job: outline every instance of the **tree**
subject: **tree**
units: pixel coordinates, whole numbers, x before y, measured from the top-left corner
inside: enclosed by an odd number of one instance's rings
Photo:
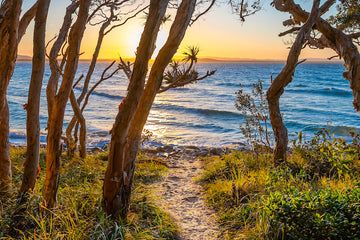
[[[337,11],[336,15],[330,16],[329,21],[333,26],[334,24],[336,28],[342,31],[348,35],[353,35],[354,39],[354,42],[358,45],[360,45],[360,42],[358,38],[360,37],[360,19],[359,21],[360,13],[360,5],[359,1],[355,0],[347,0],[345,1],[341,1],[341,3],[337,5]]]
[[[108,166],[105,175],[103,191],[103,206],[106,212],[116,218],[120,214],[124,219],[127,214],[127,208],[129,205],[129,198],[131,191],[130,181],[132,180],[130,175],[125,171],[126,158],[124,159],[126,139],[131,122],[134,116],[144,89],[145,79],[148,68],[148,63],[153,52],[158,31],[169,1],[167,0],[151,0],[148,17],[144,27],[143,33],[140,40],[134,65],[134,70],[132,73],[127,96],[117,115],[110,144],[110,148]]]
[[[169,36],[165,44],[160,50],[152,66],[147,82],[143,91],[141,86],[136,93],[134,86],[136,80],[134,76],[137,72],[137,63],[139,55],[142,51],[142,38],[139,45],[136,58],[130,80],[129,91],[124,101],[119,110],[112,133],[109,156],[109,164],[105,174],[103,193],[103,206],[107,213],[115,217],[119,216],[125,220],[128,211],[135,166],[135,162],[141,140],[141,135],[153,102],[157,93],[177,86],[182,86],[214,74],[215,71],[209,72],[203,77],[199,77],[192,68],[193,64],[197,61],[196,55],[199,49],[193,48],[185,60],[190,61],[190,68],[183,71],[183,74],[179,75],[173,73],[179,73],[175,67],[173,72],[167,72],[164,78],[164,72],[178,48],[192,19],[196,4],[194,0],[183,0],[178,8],[176,16],[170,30]],[[123,63],[123,67],[128,76],[130,72],[130,64]],[[150,4],[149,16],[146,25],[148,25],[154,10]],[[161,89],[163,79],[167,77],[167,85]],[[124,115],[131,111],[132,117]],[[132,96],[137,94],[136,100]],[[142,87],[145,82],[141,82]],[[154,36],[156,38],[157,30]],[[202,16],[201,12],[198,16]],[[213,1],[210,4],[212,7]]]
[[[360,56],[357,47],[354,45],[353,38],[356,38],[357,34],[346,34],[340,30],[331,26],[330,23],[318,16],[314,26],[321,35],[320,37],[314,37],[310,35],[306,35],[306,44],[318,48],[331,48],[337,53],[339,57],[343,58],[345,63],[345,67],[348,71],[343,73],[344,78],[350,81],[350,87],[352,90],[354,98],[353,104],[355,109],[360,113]],[[275,162],[286,160],[287,136],[286,128],[282,121],[278,99],[283,92],[284,88],[291,80],[291,76],[293,72],[292,68],[297,65],[296,60],[296,54],[290,52],[288,60],[289,58],[293,59],[290,65],[286,65],[282,72],[279,75],[275,84],[273,81],[273,89],[268,91],[269,109],[271,100],[272,114],[270,111],[270,117],[274,132],[276,143],[274,158]],[[274,0],[273,4],[277,10],[290,13],[292,18],[283,22],[285,26],[291,26],[306,22],[309,17],[309,13],[302,9],[300,5],[296,4],[293,0]],[[333,0],[329,0],[324,2],[319,9],[320,13],[320,16],[329,10],[329,8],[336,2]],[[294,27],[280,35],[283,35],[300,30],[298,27]]]
[[[23,16],[19,22],[19,19],[21,10],[22,2],[21,0],[2,0],[0,8],[0,42],[2,43],[0,47],[0,193],[9,191],[11,184],[11,163],[9,157],[9,109],[6,94],[8,85],[14,70],[18,45],[22,38],[30,22],[34,16],[36,11],[37,3],[34,4]]]
[[[288,142],[287,129],[284,124],[282,120],[282,116],[280,111],[279,102],[280,97],[284,91],[284,88],[292,81],[292,77],[294,74],[296,66],[299,64],[298,59],[304,44],[308,35],[316,21],[319,15],[319,0],[314,0],[313,6],[311,14],[304,25],[302,27],[297,35],[296,39],[290,50],[285,66],[271,84],[267,92],[267,98],[269,105],[269,111],[271,124],[274,132],[276,143],[274,154],[274,162],[276,166],[280,162],[285,161],[286,159],[287,146]]]
[[[89,9],[91,1],[89,0],[79,0],[79,9],[77,18],[70,31],[68,39],[67,59],[60,88],[52,100],[53,105],[51,107],[51,111],[49,116],[48,125],[47,150],[46,161],[46,177],[44,197],[45,206],[50,209],[56,206],[57,198],[57,192],[59,184],[60,164],[60,157],[61,153],[60,148],[60,142],[64,117],[64,114],[66,106],[71,90],[78,64],[80,47],[88,17]],[[55,81],[55,88],[57,84]]]
[[[260,0],[252,0],[248,1],[244,0],[229,0],[229,3],[232,8],[239,16],[242,22],[243,21],[244,23],[246,17],[247,17],[252,15],[261,10]]]
[[[38,171],[39,152],[40,144],[40,121],[39,119],[41,91],[45,68],[45,37],[47,17],[50,1],[51,0],[39,0],[35,18],[35,23],[33,41],[32,74],[29,89],[27,109],[27,123],[26,127],[27,133],[27,144],[26,159],[24,165],[24,173],[20,190],[21,193],[25,193],[29,190],[34,188]]]
[[[112,1],[108,0],[103,0],[94,3],[94,10],[90,15],[88,21],[91,25],[101,25],[98,34],[97,43],[87,72],[84,80],[83,89],[79,97],[76,99],[72,89],[70,99],[74,112],[74,116],[71,120],[66,130],[67,145],[69,158],[73,156],[77,145],[77,138],[78,124],[80,124],[80,143],[79,154],[83,159],[86,155],[86,146],[85,142],[86,132],[86,121],[82,114],[84,108],[80,109],[81,104],[85,97],[88,91],[91,78],[94,71],[104,38],[108,34],[115,29],[122,26],[131,19],[137,16],[141,12],[149,6],[139,9],[143,4],[136,5],[136,1],[132,0],[119,1],[119,0]],[[134,5],[134,8],[126,13],[122,13],[121,8],[126,4]],[[95,22],[91,22],[96,15],[98,17]],[[75,126],[74,139],[72,136],[72,132]]]
[[[8,85],[13,73],[17,56],[18,36],[19,19],[22,2],[21,0],[6,0],[1,2],[0,13],[0,42],[2,43],[0,46],[0,194],[6,192],[10,189],[11,181],[11,164],[9,156],[9,109],[6,94]]]

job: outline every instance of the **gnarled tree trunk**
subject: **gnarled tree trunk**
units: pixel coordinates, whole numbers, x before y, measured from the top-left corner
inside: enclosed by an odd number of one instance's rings
[[[48,131],[47,145],[46,168],[46,177],[44,199],[46,207],[50,209],[56,206],[57,198],[57,192],[59,183],[60,167],[60,157],[61,153],[60,148],[60,142],[62,131],[64,115],[65,110],[76,72],[78,64],[80,46],[83,36],[90,6],[91,0],[79,0],[79,10],[77,19],[70,31],[68,40],[69,44],[66,64],[61,85],[57,94],[55,97],[48,123],[49,126]]]
[[[350,81],[350,87],[352,90],[354,99],[353,104],[355,109],[360,113],[360,57],[358,49],[354,44],[351,38],[347,35],[341,31],[337,29],[332,27],[328,22],[319,17],[316,23],[316,29],[324,35],[320,39],[320,44],[324,46],[332,49],[338,53],[340,57],[344,58],[345,66],[348,71],[343,74],[344,78]],[[309,14],[300,7],[299,5],[295,4],[293,0],[275,0],[275,7],[280,11],[288,12],[293,15],[294,18],[301,22],[305,22]],[[329,6],[335,2],[335,0],[329,0],[324,3],[320,10],[322,13],[328,10]]]
[[[306,22],[302,27],[297,36],[296,39],[289,52],[286,64],[282,70],[272,83],[267,92],[267,99],[269,106],[269,112],[271,124],[273,129],[276,142],[274,153],[274,164],[276,165],[283,161],[286,161],[286,154],[287,150],[288,138],[287,129],[283,122],[280,109],[279,100],[284,91],[284,89],[292,80],[298,61],[300,53],[309,33],[311,30],[319,14],[319,6],[320,0],[314,0],[312,12]]]
[[[35,18],[35,22],[33,42],[32,72],[28,95],[27,116],[26,126],[27,136],[27,146],[26,159],[24,165],[24,173],[20,190],[21,193],[25,193],[34,188],[38,171],[40,140],[40,122],[39,118],[41,90],[45,69],[45,37],[47,17],[50,1],[51,0],[39,0]]]
[[[132,74],[130,80],[129,88],[127,96],[116,118],[110,145],[109,159],[107,169],[105,174],[103,190],[103,207],[106,212],[116,218],[120,215],[121,218],[126,219],[129,203],[129,197],[131,193],[131,188],[129,185],[131,180],[125,171],[126,163],[124,160],[124,156],[127,143],[126,138],[132,120],[134,116],[144,89],[145,79],[148,69],[148,63],[153,52],[156,39],[162,19],[163,19],[169,0],[151,0],[148,17],[139,44]]]
[[[17,56],[18,38],[19,17],[21,10],[22,0],[6,0],[1,2],[0,13],[0,87],[0,196],[7,192],[11,186],[11,164],[9,154],[9,108],[6,96],[8,85],[13,73]]]
[[[315,23],[315,27],[322,35],[318,42],[319,46],[330,48],[337,52],[345,61],[345,66],[348,71],[343,74],[346,79],[350,81],[350,87],[352,90],[354,99],[353,104],[355,109],[360,113],[360,56],[357,48],[350,37],[341,31],[332,27],[329,23],[318,16]],[[297,4],[295,4],[293,0],[274,0],[273,2],[276,9],[283,12],[287,12],[291,14],[294,22],[306,22],[309,16],[309,13],[305,11]],[[320,8],[320,15],[326,12],[332,4],[334,4],[335,0],[327,0]],[[285,144],[284,135],[278,135],[283,138],[278,140]],[[275,159],[280,159],[282,154],[275,155]]]

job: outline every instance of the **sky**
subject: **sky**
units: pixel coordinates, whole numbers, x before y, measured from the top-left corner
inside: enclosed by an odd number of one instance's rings
[[[288,47],[289,37],[279,38],[278,34],[287,29],[282,26],[282,22],[289,18],[289,14],[279,12],[269,5],[270,1],[264,0],[262,5],[263,9],[255,15],[248,17],[245,22],[241,22],[238,16],[233,13],[226,0],[220,0],[212,9],[211,11],[201,18],[188,29],[184,39],[178,51],[178,57],[187,47],[196,46],[200,48],[199,58],[204,58],[239,59],[251,59],[282,60],[286,59],[289,50]],[[120,56],[126,58],[134,57],[137,44],[141,35],[142,30],[144,23],[144,15],[139,18],[132,20],[122,27],[116,29],[106,36],[99,57],[102,59],[118,59]],[[70,2],[70,0],[52,0],[49,11],[46,36],[48,40],[52,39],[57,33],[61,26],[66,7]],[[98,27],[91,26],[87,26],[81,49],[82,53],[81,59],[90,59],[97,40]],[[32,56],[32,42],[33,22],[20,44],[18,54],[23,55]],[[316,50],[306,49],[301,53],[301,58],[325,58],[335,55],[331,50]],[[158,51],[166,40],[171,24],[170,22],[161,27],[156,46]],[[302,5],[308,12],[311,8],[312,1],[308,0],[302,0]],[[33,4],[34,0],[24,0],[23,13]]]

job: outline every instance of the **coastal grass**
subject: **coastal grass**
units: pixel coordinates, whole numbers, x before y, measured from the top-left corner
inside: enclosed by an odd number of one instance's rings
[[[167,168],[142,154],[138,156],[143,160],[137,166],[134,180],[130,212],[126,223],[117,222],[107,216],[102,209],[101,202],[103,178],[106,167],[106,153],[92,154],[85,159],[78,158],[77,156],[69,160],[64,153],[62,157],[60,183],[58,194],[58,207],[50,211],[46,209],[43,204],[42,194],[45,182],[45,161],[46,155],[45,150],[41,150],[40,165],[41,170],[38,176],[36,186],[33,192],[29,194],[28,199],[24,204],[19,201],[17,190],[21,184],[23,165],[25,158],[26,149],[21,147],[12,147],[11,154],[13,177],[13,191],[7,198],[0,201],[1,216],[0,221],[0,239],[175,239],[179,232],[179,228],[169,214],[155,204],[157,199],[151,184],[160,179],[166,174]]]
[[[340,138],[336,138],[323,131],[318,133],[310,141],[304,141],[300,133],[297,140],[293,142],[293,147],[286,163],[279,166],[273,167],[272,154],[265,152],[245,152],[237,151],[221,157],[216,156],[204,158],[205,170],[196,180],[203,183],[207,193],[206,197],[208,204],[218,211],[218,222],[222,230],[222,238],[227,239],[360,239],[360,179],[359,175],[360,165],[360,157],[359,136],[354,137],[353,143],[346,142]]]

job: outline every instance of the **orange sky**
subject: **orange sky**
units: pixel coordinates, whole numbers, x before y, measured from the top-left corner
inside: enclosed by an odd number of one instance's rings
[[[218,4],[210,12],[199,20],[187,31],[186,36],[179,50],[180,54],[186,47],[194,45],[200,47],[200,52],[199,57],[222,58],[235,58],[268,59],[281,60],[286,59],[288,51],[285,41],[290,40],[287,38],[279,38],[277,35],[283,30],[282,21],[287,19],[288,14],[279,13],[270,6],[264,5],[264,9],[256,15],[249,17],[245,23],[242,23],[236,15],[232,13],[230,7],[226,4]],[[116,59],[120,56],[125,57],[134,57],[134,53],[141,34],[144,18],[133,20],[123,27],[115,30],[108,35],[105,40],[100,54],[100,58],[109,59]],[[52,1],[47,28],[47,38],[50,39],[55,36],[61,25],[66,5],[71,1],[67,0],[65,1]],[[92,55],[92,50],[95,46],[97,37],[97,28],[88,25],[82,45],[83,59],[89,59]],[[19,55],[32,55],[32,24],[19,47]],[[328,50],[318,51],[305,49],[300,57],[305,58],[325,58],[334,55],[332,51]],[[158,38],[157,47],[159,49],[166,39],[170,25],[169,23],[162,27]],[[34,1],[29,0],[24,2],[25,5],[23,9],[25,11]],[[307,4],[308,10],[311,6]]]

